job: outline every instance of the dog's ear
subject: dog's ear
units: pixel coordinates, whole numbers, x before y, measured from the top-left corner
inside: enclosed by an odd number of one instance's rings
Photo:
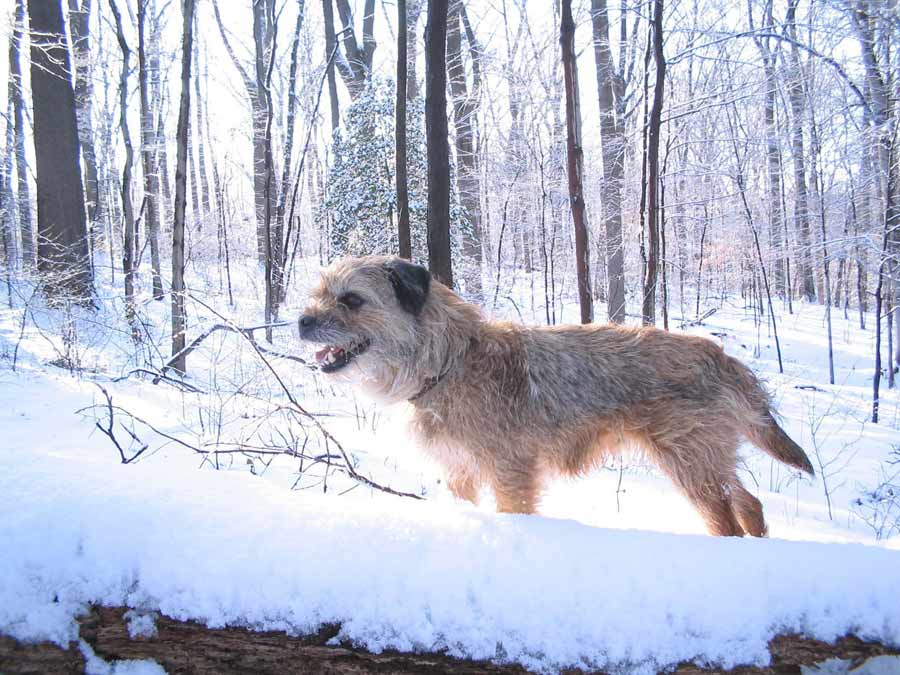
[[[385,268],[399,304],[406,311],[415,316],[419,315],[424,305],[429,291],[431,276],[429,271],[424,267],[399,259],[385,263]]]

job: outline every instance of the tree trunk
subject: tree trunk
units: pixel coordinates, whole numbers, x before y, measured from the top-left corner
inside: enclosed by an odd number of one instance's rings
[[[427,233],[430,271],[439,281],[452,288],[453,284],[450,239],[450,177],[446,85],[446,48],[448,0],[428,0],[428,15],[426,33],[426,132],[428,176]]]
[[[72,54],[75,66],[74,88],[79,141],[85,170],[84,184],[87,201],[88,225],[93,238],[99,236],[95,229],[99,226],[102,233],[103,201],[100,190],[93,137],[92,108],[93,89],[91,71],[91,57],[89,48],[90,34],[91,0],[81,0],[81,7],[78,6],[78,0],[68,0],[70,33],[72,41]]]
[[[42,273],[45,290],[52,299],[67,296],[81,302],[90,302],[92,295],[92,277],[80,164],[75,98],[70,78],[71,69],[60,0],[28,0],[31,29],[31,69],[38,208],[38,269]]]
[[[339,102],[337,90],[337,83],[335,69],[336,60],[332,59],[336,44],[333,13],[333,0],[322,0],[325,31],[325,40],[327,71],[331,116],[331,125],[332,135],[338,130],[340,122]]]
[[[661,116],[663,101],[666,63],[663,52],[662,20],[663,8],[663,0],[654,0],[653,33],[653,52],[656,71],[653,100],[650,112],[647,151],[647,185],[648,243],[646,276],[644,280],[642,318],[644,325],[653,325],[655,321],[656,292],[659,258],[659,201],[658,197],[659,179],[659,152]]]
[[[16,199],[19,231],[21,242],[21,257],[25,267],[32,267],[35,263],[35,250],[30,191],[28,182],[25,144],[26,134],[24,119],[24,103],[20,60],[22,37],[25,20],[25,9],[24,0],[16,0],[15,19],[9,45],[9,80],[8,91],[13,110],[14,142],[17,184]]]
[[[139,57],[141,154],[144,183],[144,219],[151,252],[152,285],[153,299],[162,300],[164,296],[161,271],[159,240],[160,221],[159,210],[159,176],[156,164],[155,147],[157,140],[150,100],[148,63],[145,37],[146,19],[148,0],[138,0],[137,14],[138,30],[138,53]]]
[[[448,16],[447,47],[448,74],[454,114],[457,165],[456,178],[460,204],[471,229],[462,233],[462,245],[466,267],[470,268],[465,276],[468,294],[477,301],[482,295],[481,195],[474,141],[474,122],[477,111],[480,80],[480,66],[475,66],[476,79],[471,96],[468,91],[466,74],[462,57],[461,42],[461,23],[464,10],[462,0],[451,0]],[[478,58],[478,48],[470,44],[473,62]]]
[[[406,93],[408,101],[413,101],[420,95],[416,72],[416,66],[419,40],[418,42],[417,27],[421,14],[424,0],[403,0],[407,8],[405,29],[406,33],[406,46],[407,62]]]
[[[574,48],[575,25],[572,15],[571,0],[562,0],[561,9],[560,36],[562,60],[565,84],[566,119],[567,133],[567,169],[570,205],[574,224],[576,268],[581,323],[586,324],[593,321],[593,307],[590,283],[587,217],[583,195],[583,152],[581,142],[581,119],[577,72]]]
[[[765,81],[764,118],[766,133],[766,149],[768,200],[770,217],[768,230],[769,240],[774,256],[772,268],[776,292],[784,299],[790,291],[786,282],[784,244],[782,234],[784,227],[784,215],[781,208],[781,177],[782,169],[778,130],[775,115],[776,98],[778,93],[776,75],[776,58],[769,45],[770,37],[754,39],[762,58]],[[773,0],[766,0],[763,16],[764,26],[773,26]],[[753,30],[752,13],[752,0],[748,0],[748,14]]]
[[[279,307],[285,296],[285,267],[288,247],[290,243],[291,225],[285,220],[291,216],[287,211],[287,202],[292,182],[292,158],[294,139],[297,103],[296,87],[301,30],[303,25],[305,13],[305,0],[298,2],[298,14],[292,41],[287,95],[286,136],[283,155],[283,166],[272,237],[273,243],[278,248],[274,253],[273,285],[275,290],[273,317],[277,320]]]
[[[135,250],[135,223],[131,193],[132,184],[133,147],[128,122],[127,110],[128,90],[128,75],[130,67],[130,50],[124,36],[120,12],[114,0],[108,0],[115,19],[117,38],[122,54],[122,68],[119,86],[120,110],[120,124],[125,150],[121,187],[122,214],[124,222],[123,261],[126,318],[132,329],[132,338],[137,340],[139,335],[135,319],[134,282],[136,269]]]
[[[5,272],[7,284],[8,298],[11,304],[10,289],[10,274],[18,267],[18,249],[15,229],[16,219],[16,208],[14,194],[12,187],[12,176],[14,160],[14,127],[12,123],[13,102],[9,100],[7,107],[6,143],[0,163],[0,233],[6,266]]]
[[[804,105],[803,86],[803,73],[797,46],[791,45],[789,96],[792,117],[792,145],[795,186],[795,208],[794,219],[799,241],[799,250],[797,258],[797,270],[802,282],[802,294],[809,303],[816,300],[815,282],[811,257],[811,238],[808,202],[808,195],[805,171],[805,158],[803,134]],[[786,17],[787,31],[791,39],[796,39],[795,19],[797,0],[789,0]]]
[[[185,346],[186,321],[185,312],[184,256],[188,135],[190,104],[190,84],[192,52],[194,0],[182,0],[183,13],[182,44],[181,92],[176,137],[175,210],[173,228],[172,263],[172,355],[180,354]],[[183,354],[173,364],[173,369],[180,373],[186,373],[186,360]]]
[[[199,184],[201,215],[200,226],[205,225],[212,213],[207,165],[205,137],[203,121],[205,106],[201,93],[200,83],[201,79],[199,40],[195,40],[193,46],[194,74],[193,79],[194,83],[196,131],[194,138],[197,148],[197,156],[196,161]],[[195,33],[198,37],[203,34],[198,24],[195,28]],[[198,16],[195,12],[195,22],[198,22]]]
[[[399,255],[407,259],[412,259],[407,170],[407,139],[406,106],[408,91],[407,73],[408,67],[408,38],[407,23],[408,17],[406,0],[397,0],[398,20],[396,98],[395,105],[395,178],[398,219],[398,233]]]
[[[618,117],[614,91],[624,89],[624,83],[618,84],[610,46],[608,9],[606,0],[592,0],[592,20],[601,128],[603,180],[601,187],[601,198],[606,239],[606,250],[608,289],[607,299],[609,322],[624,323],[626,310],[623,239],[622,234],[622,192],[624,185],[624,157],[625,147],[624,120]]]

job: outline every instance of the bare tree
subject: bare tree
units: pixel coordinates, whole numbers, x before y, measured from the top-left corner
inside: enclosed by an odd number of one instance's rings
[[[754,37],[761,56],[765,79],[764,117],[766,132],[766,153],[768,188],[768,205],[770,210],[769,229],[769,240],[774,252],[773,271],[775,290],[783,297],[787,297],[789,292],[786,281],[784,250],[784,244],[782,234],[784,228],[783,213],[781,207],[781,174],[782,170],[778,131],[775,117],[777,89],[776,66],[777,58],[770,45],[771,37]],[[771,31],[774,24],[773,13],[773,0],[765,0],[763,16],[763,28]],[[752,0],[748,0],[748,14],[751,31],[755,31]]]
[[[88,221],[92,235],[103,219],[103,198],[101,197],[93,135],[92,110],[93,89],[91,68],[90,31],[92,0],[81,0],[80,7],[78,0],[68,0],[70,33],[72,41],[72,54],[75,66],[74,87],[79,139],[85,171],[84,184],[87,199]]]
[[[625,89],[624,63],[619,64],[619,71],[614,66],[609,34],[609,18],[606,0],[592,0],[592,19],[601,126],[603,180],[601,197],[606,238],[606,249],[608,288],[607,300],[609,321],[622,324],[625,319],[625,293],[624,256],[622,232],[622,194],[624,179],[625,121],[619,113],[625,105],[617,106],[617,101],[623,98]]]
[[[655,68],[655,80],[652,105],[650,111],[647,146],[647,172],[646,191],[648,235],[647,264],[643,288],[642,322],[646,325],[653,325],[655,321],[656,290],[659,260],[659,230],[660,226],[658,190],[660,181],[659,172],[659,153],[661,117],[664,93],[666,63],[663,51],[662,18],[663,12],[663,0],[654,0],[654,9],[652,25],[652,46]]]
[[[14,24],[9,46],[9,76],[8,89],[9,101],[12,108],[12,120],[14,140],[13,144],[15,161],[17,186],[16,193],[16,202],[22,261],[27,268],[35,264],[34,232],[32,221],[31,199],[28,181],[25,145],[26,134],[24,118],[24,102],[20,59],[22,37],[25,20],[25,9],[24,0],[16,0]]]
[[[274,18],[274,0],[259,0],[252,3],[253,57],[253,77],[238,58],[229,39],[221,18],[217,1],[213,2],[214,14],[226,50],[239,73],[249,100],[252,124],[253,186],[256,213],[257,251],[259,262],[264,263],[268,247],[266,240],[266,213],[275,213],[275,190],[267,190],[266,159],[266,144],[265,139],[268,114],[265,80],[275,33],[270,16]]]
[[[185,290],[184,275],[186,191],[189,116],[190,110],[190,86],[194,14],[195,6],[194,0],[182,0],[183,21],[181,55],[181,90],[177,128],[176,166],[175,187],[175,210],[173,228],[172,261],[172,355],[177,356],[172,364],[173,369],[180,373],[186,373],[186,358],[183,352],[186,342]]]
[[[808,302],[816,301],[815,282],[811,257],[811,236],[809,219],[808,196],[806,177],[806,166],[803,135],[804,117],[803,71],[798,46],[792,42],[790,51],[789,98],[792,116],[792,146],[795,186],[795,203],[794,220],[799,240],[798,263],[797,265],[802,284],[802,293]],[[796,41],[796,10],[798,0],[789,0],[785,22],[788,35]]]
[[[461,46],[461,26],[466,11],[462,0],[451,0],[448,13],[447,48],[448,75],[453,104],[457,165],[456,178],[460,204],[469,221],[470,230],[463,233],[462,243],[465,262],[472,267],[466,278],[467,290],[474,298],[480,298],[482,293],[481,192],[475,150],[474,127],[480,93],[481,78],[480,73],[480,56],[478,47],[470,28],[467,32],[473,69],[473,90],[469,93]]]
[[[395,173],[398,219],[398,232],[399,256],[408,259],[412,259],[407,172],[407,133],[406,114],[408,62],[407,54],[408,50],[407,11],[406,0],[397,0],[398,21],[396,97],[395,102]]]
[[[343,53],[335,60],[335,64],[352,98],[356,99],[364,90],[371,76],[373,60],[377,44],[374,37],[375,0],[365,0],[363,19],[363,37],[361,46],[357,41],[352,11],[348,0],[335,0],[342,25],[341,42],[344,48]]]
[[[581,136],[581,120],[577,73],[574,46],[575,25],[572,14],[571,0],[562,0],[561,10],[560,37],[566,97],[567,155],[569,198],[574,223],[576,268],[580,308],[581,322],[585,324],[593,321],[593,305],[590,285],[587,220],[583,192],[583,154]]]
[[[28,7],[31,29],[31,67],[38,210],[38,268],[44,275],[45,289],[50,297],[66,296],[82,302],[90,302],[93,294],[92,276],[80,163],[75,98],[70,76],[71,68],[60,0],[29,0]]]
[[[138,0],[137,9],[140,109],[140,126],[142,167],[144,183],[144,217],[151,254],[152,291],[154,300],[162,300],[164,296],[161,272],[159,237],[160,222],[159,207],[160,198],[159,177],[155,149],[157,140],[150,98],[149,83],[151,76],[148,70],[148,61],[145,37],[148,5],[148,0]]]
[[[125,151],[121,185],[121,195],[124,239],[123,244],[123,264],[126,318],[132,327],[133,337],[137,336],[135,325],[135,291],[134,282],[136,269],[135,248],[135,220],[131,195],[132,185],[133,146],[128,123],[128,81],[130,54],[130,49],[124,36],[121,15],[115,0],[108,0],[114,16],[117,38],[122,54],[122,67],[119,85],[120,115],[120,125]]]
[[[430,272],[440,281],[449,287],[453,285],[450,238],[450,175],[446,87],[447,83],[446,62],[446,47],[448,8],[448,0],[428,0],[428,15],[426,33],[426,131],[428,178],[427,234]]]

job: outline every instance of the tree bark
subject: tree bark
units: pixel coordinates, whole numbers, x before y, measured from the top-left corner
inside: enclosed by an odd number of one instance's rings
[[[227,36],[219,11],[217,2],[213,2],[214,15],[227,53],[238,71],[244,84],[250,104],[252,136],[253,185],[256,222],[257,257],[259,262],[264,264],[268,245],[266,241],[266,212],[274,213],[275,207],[274,198],[275,190],[266,191],[266,152],[265,145],[266,122],[268,115],[264,85],[266,66],[273,36],[273,31],[267,19],[270,14],[268,7],[275,0],[260,0],[252,3],[252,29],[254,41],[254,70],[252,78],[237,57]]]
[[[90,302],[92,297],[92,275],[85,214],[85,204],[80,163],[75,97],[70,78],[71,69],[60,0],[28,0],[31,31],[31,66],[38,209],[38,269],[44,276],[43,283],[48,296],[58,299],[65,295],[79,302]]]
[[[428,176],[427,235],[430,271],[439,281],[452,288],[453,284],[450,238],[450,178],[446,84],[446,49],[448,0],[428,0],[428,15],[426,33],[426,133]]]
[[[117,38],[122,54],[122,68],[119,85],[120,115],[120,128],[122,133],[125,152],[121,186],[121,196],[124,234],[123,249],[123,264],[126,318],[132,329],[132,337],[137,338],[135,317],[134,282],[136,268],[135,253],[135,224],[131,194],[133,151],[133,147],[128,122],[127,108],[130,50],[124,36],[120,12],[114,0],[109,0],[115,21]]]
[[[90,60],[90,24],[92,0],[81,0],[80,8],[77,0],[68,0],[70,33],[72,40],[72,53],[75,67],[74,88],[79,141],[85,170],[84,184],[87,201],[88,223],[92,237],[96,236],[95,230],[99,225],[102,232],[103,208],[103,201],[100,190],[93,137],[92,108],[93,91]]]
[[[287,94],[286,134],[283,156],[283,165],[272,239],[277,248],[274,254],[273,284],[275,291],[273,314],[277,319],[279,306],[285,297],[285,268],[291,231],[290,224],[285,220],[291,217],[287,210],[287,201],[291,186],[292,164],[297,103],[296,87],[301,30],[303,25],[305,14],[305,0],[298,0],[298,13],[292,42]]]
[[[456,174],[457,190],[461,207],[469,220],[470,230],[463,233],[462,246],[465,261],[470,268],[465,276],[468,294],[476,300],[482,297],[481,191],[476,158],[474,135],[474,125],[478,104],[480,77],[479,52],[477,46],[470,44],[475,80],[472,93],[468,92],[467,79],[462,56],[461,26],[464,9],[462,0],[451,0],[448,13],[447,48],[448,74],[454,114],[457,169]]]
[[[608,9],[606,0],[592,0],[592,22],[600,114],[603,178],[601,189],[601,197],[606,238],[606,251],[608,288],[607,299],[609,320],[614,323],[624,323],[626,311],[623,243],[622,232],[622,192],[624,185],[624,165],[625,137],[624,120],[617,115],[615,91],[624,91],[624,82],[616,83],[619,77],[614,65],[610,46]]]
[[[650,112],[647,147],[647,207],[648,237],[646,277],[644,281],[643,294],[642,320],[645,325],[655,325],[656,294],[659,259],[659,201],[658,197],[659,181],[659,154],[661,115],[663,102],[666,64],[663,52],[662,19],[663,9],[663,0],[654,0],[653,33],[652,47],[656,72],[655,77],[653,100]]]
[[[335,62],[352,99],[356,99],[364,90],[370,78],[374,54],[377,44],[374,38],[374,28],[375,0],[365,0],[363,19],[363,41],[361,47],[357,42],[352,13],[348,0],[336,0],[338,12],[341,20],[343,31],[342,43],[344,47],[344,58]]]
[[[144,210],[147,236],[150,244],[151,256],[152,291],[154,300],[162,300],[164,296],[161,271],[159,240],[160,221],[159,210],[159,175],[156,163],[155,147],[157,139],[150,99],[148,63],[145,35],[148,0],[138,0],[137,12],[139,68],[141,150],[145,206]]]
[[[175,208],[173,230],[172,259],[172,355],[181,354],[186,342],[185,291],[184,276],[184,256],[188,135],[190,104],[190,84],[192,53],[194,0],[182,0],[183,15],[181,61],[181,92],[176,137]],[[186,372],[186,358],[182,355],[173,365],[173,369],[182,374]]]
[[[808,302],[814,302],[816,298],[815,281],[813,271],[811,250],[812,244],[809,217],[809,202],[806,178],[805,158],[803,134],[804,116],[803,73],[798,48],[793,43],[790,51],[789,98],[792,115],[792,146],[795,186],[795,207],[794,220],[800,247],[797,258],[797,271],[802,281],[802,294]],[[791,39],[796,39],[795,15],[798,0],[789,0],[786,17],[787,31]]]
[[[9,48],[9,72],[8,95],[13,110],[14,148],[17,187],[16,196],[19,235],[21,242],[21,257],[25,267],[33,267],[35,263],[35,250],[30,191],[28,182],[25,144],[26,134],[24,119],[24,102],[20,59],[23,29],[25,24],[25,9],[24,0],[16,0],[15,17]]]
[[[413,101],[420,95],[417,77],[416,65],[419,42],[417,32],[417,26],[422,10],[424,0],[404,0],[407,9],[406,18],[407,82],[406,93],[408,101]]]
[[[407,73],[408,67],[408,55],[407,4],[406,0],[397,0],[398,19],[396,99],[395,104],[395,178],[398,220],[398,245],[400,258],[412,259],[408,188],[407,165],[407,142],[406,105],[408,93]]]
[[[332,135],[338,130],[340,122],[339,102],[337,90],[337,82],[335,70],[337,60],[331,58],[336,44],[336,36],[334,27],[333,6],[333,0],[322,0],[325,31],[325,42],[327,71],[331,116],[331,123]]]
[[[106,660],[155,660],[169,673],[196,673],[200,675],[234,675],[251,672],[260,675],[279,675],[285,672],[285,664],[290,664],[290,671],[298,674],[393,673],[398,675],[445,674],[507,674],[526,675],[529,671],[519,665],[457,659],[446,655],[425,652],[409,653],[387,650],[377,654],[345,644],[333,645],[333,639],[340,630],[339,624],[326,624],[315,634],[307,636],[289,636],[282,632],[256,632],[241,628],[208,628],[198,623],[159,616],[155,618],[156,636],[130,638],[125,607],[93,607],[78,619],[80,638],[86,641],[97,655]],[[790,634],[773,637],[768,646],[772,658],[769,666],[740,666],[731,672],[743,675],[782,675],[835,658],[861,663],[871,658],[900,653],[896,648],[846,635],[830,643]],[[0,668],[9,675],[56,672],[84,672],[85,659],[75,643],[65,650],[51,643],[24,644],[0,635]],[[682,663],[675,670],[676,675],[703,675],[723,672],[722,668]],[[571,672],[586,675],[591,671],[576,670]]]
[[[781,180],[782,166],[778,132],[775,115],[777,91],[776,68],[776,58],[769,45],[769,37],[755,39],[762,60],[765,80],[764,117],[766,133],[766,156],[768,199],[770,217],[768,231],[770,245],[773,249],[774,257],[772,268],[776,292],[784,299],[790,291],[786,284],[784,244],[782,234],[784,227],[784,215],[781,208]],[[763,18],[765,26],[773,26],[773,0],[766,0]],[[748,13],[753,31],[752,14],[752,0],[748,0]]]
[[[574,49],[575,26],[572,14],[572,0],[562,0],[561,8],[560,37],[565,89],[567,140],[567,170],[569,190],[569,198],[574,224],[576,268],[581,323],[586,324],[593,321],[593,305],[590,284],[587,219],[583,193],[583,154],[581,136],[581,120],[576,60]]]

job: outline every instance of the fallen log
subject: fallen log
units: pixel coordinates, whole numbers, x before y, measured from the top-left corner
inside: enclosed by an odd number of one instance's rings
[[[260,675],[294,673],[299,675],[385,673],[401,675],[483,674],[524,675],[530,672],[518,665],[460,659],[438,653],[406,653],[390,651],[375,654],[348,644],[332,644],[341,627],[336,624],[324,625],[315,635],[293,636],[278,631],[258,632],[243,628],[210,628],[199,623],[155,616],[155,635],[130,637],[126,607],[94,607],[79,619],[80,636],[99,656],[107,661],[153,659],[170,674],[229,675],[252,673]],[[773,663],[768,667],[742,666],[729,671],[685,663],[674,671],[679,675],[710,675],[716,673],[735,675],[784,675],[800,672],[800,665],[812,665],[833,658],[849,660],[855,666],[871,658],[884,655],[900,655],[900,648],[864,641],[850,634],[830,644],[798,635],[780,635],[769,643]],[[0,671],[6,675],[49,673],[84,673],[85,658],[75,643],[65,650],[51,643],[23,644],[9,637],[0,636]],[[567,675],[586,672],[579,670],[566,670]]]

